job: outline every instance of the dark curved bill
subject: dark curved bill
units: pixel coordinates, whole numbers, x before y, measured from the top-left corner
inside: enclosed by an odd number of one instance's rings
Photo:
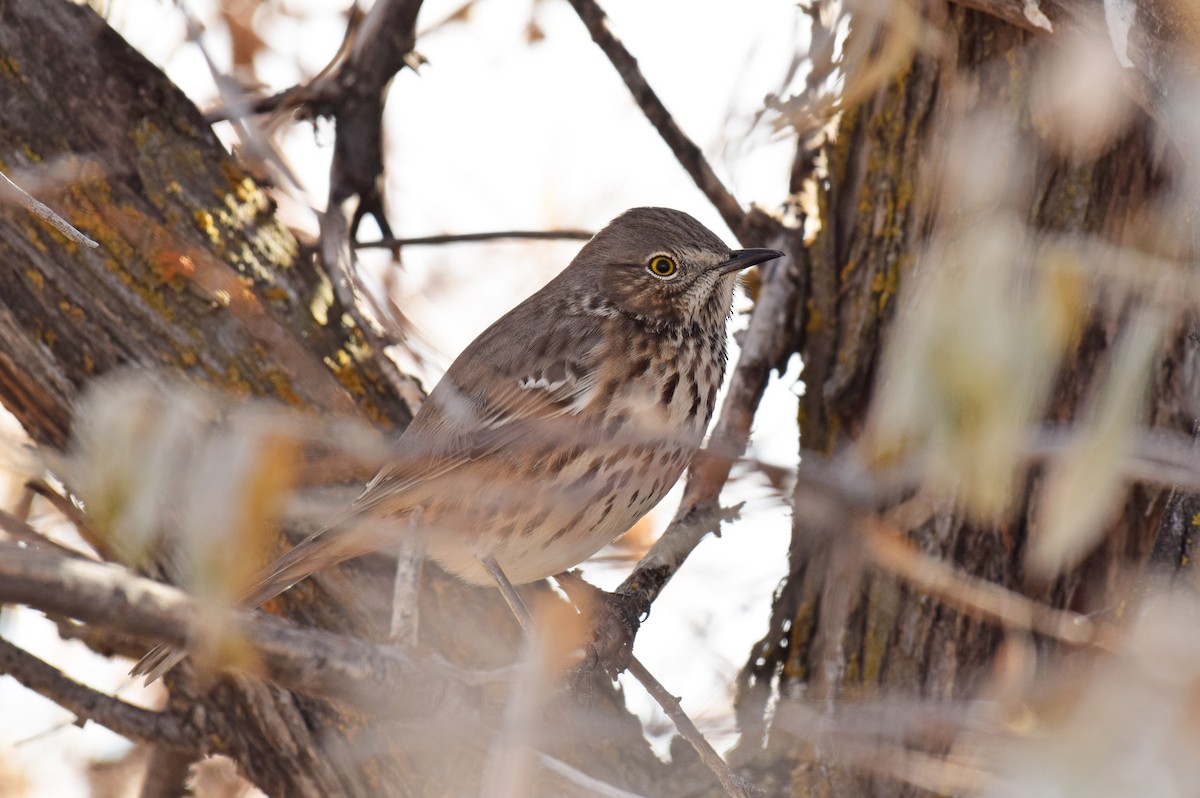
[[[777,258],[784,256],[783,252],[774,249],[756,248],[733,250],[728,259],[718,267],[722,275],[737,271]]]

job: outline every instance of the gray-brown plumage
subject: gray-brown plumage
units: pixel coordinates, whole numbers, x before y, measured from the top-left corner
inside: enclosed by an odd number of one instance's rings
[[[686,213],[662,208],[635,208],[624,213],[595,235],[562,273],[487,329],[461,353],[427,399],[397,444],[398,460],[373,478],[340,522],[309,537],[270,566],[244,600],[254,608],[314,572],[396,542],[403,535],[417,535],[427,555],[468,583],[491,583],[479,558],[492,556],[513,584],[528,583],[572,568],[626,531],[655,505],[680,477],[706,430],[726,366],[726,329],[738,270],[782,255],[766,248],[732,251],[714,234]],[[152,652],[134,671],[154,677],[178,661],[170,652]]]

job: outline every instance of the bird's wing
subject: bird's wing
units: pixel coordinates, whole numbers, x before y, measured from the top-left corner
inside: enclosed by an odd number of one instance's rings
[[[533,446],[563,443],[563,436],[580,434],[575,425],[564,423],[588,403],[600,385],[600,359],[597,346],[590,346],[582,351],[558,353],[536,370],[497,367],[492,364],[458,360],[432,392],[399,443],[399,461],[383,469],[363,490],[351,509],[354,514],[369,514],[392,502],[403,506],[405,494],[425,483],[450,474],[465,465],[516,444]]]

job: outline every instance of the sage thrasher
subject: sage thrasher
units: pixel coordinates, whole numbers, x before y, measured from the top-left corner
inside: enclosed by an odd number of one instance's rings
[[[513,585],[534,581],[573,567],[628,530],[672,488],[702,441],[726,367],[726,330],[738,271],[783,255],[772,249],[731,249],[690,215],[676,210],[649,207],[629,209],[596,234],[556,278],[490,326],[461,353],[423,404],[397,443],[395,462],[380,470],[340,520],[313,534],[267,567],[241,605],[255,607],[320,569],[393,544],[410,534],[430,558],[468,583],[485,584],[493,579],[480,560],[494,562]],[[134,668],[154,678],[177,662],[181,655],[160,646]]]

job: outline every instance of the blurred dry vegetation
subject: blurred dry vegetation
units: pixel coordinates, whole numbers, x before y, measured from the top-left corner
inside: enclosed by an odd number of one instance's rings
[[[261,763],[274,749],[231,731],[248,716],[262,727],[311,730],[321,753],[306,795],[330,784],[356,794],[607,795],[752,795],[1200,796],[1200,606],[1192,565],[1200,476],[1195,208],[1200,190],[1200,18],[1189,2],[811,0],[797,7],[810,36],[754,121],[797,143],[787,199],[732,197],[642,95],[641,108],[744,245],[784,248],[789,259],[749,281],[755,309],[709,460],[684,499],[684,510],[711,510],[742,448],[769,372],[797,353],[805,361],[798,410],[803,457],[788,470],[745,459],[736,472],[764,477],[792,508],[793,536],[787,575],[735,686],[737,744],[723,756],[748,789],[724,788],[680,739],[663,762],[611,688],[570,683],[586,630],[555,588],[531,593],[539,635],[526,643],[491,595],[463,595],[444,581],[421,589],[419,634],[392,618],[391,641],[418,641],[428,681],[385,690],[365,677],[411,666],[407,655],[355,649],[336,665],[361,682],[351,691],[293,658],[285,633],[231,615],[254,565],[281,549],[280,536],[317,527],[347,499],[335,483],[360,483],[390,456],[389,437],[421,401],[418,387],[383,351],[422,361],[422,345],[390,290],[350,254],[359,217],[373,214],[388,237],[382,199],[354,183],[361,204],[342,213],[337,171],[319,234],[296,231],[298,256],[285,267],[322,272],[303,312],[324,313],[343,343],[310,352],[356,399],[353,412],[320,414],[322,391],[276,392],[179,368],[81,375],[69,447],[7,388],[8,405],[27,430],[4,438],[6,552],[117,563],[184,586],[190,597],[163,593],[163,618],[191,617],[194,625],[149,639],[194,644],[196,667],[169,685],[173,696],[205,696],[205,719],[160,691],[146,698],[184,739],[200,730],[207,759],[189,777],[198,796],[251,795],[237,771],[268,791],[290,781]],[[348,12],[346,41],[330,66],[287,93],[263,85],[255,71],[281,18],[306,12],[284,1],[219,0],[217,19],[229,38],[229,61],[210,60],[224,99],[218,115],[239,163],[288,214],[326,206],[292,182],[284,131],[338,111],[337,80],[371,32],[369,11]],[[369,562],[356,572],[325,574],[280,614],[384,643],[389,634],[347,621],[333,605],[390,613],[393,598],[358,589],[395,566]],[[91,767],[93,795],[172,795],[182,779],[141,792],[146,771],[179,776],[181,759],[154,755],[144,737],[125,760]],[[149,627],[112,623],[5,593],[0,598],[46,610],[66,637],[82,639],[105,656],[138,656]],[[0,151],[3,172],[92,235],[67,194],[77,173]],[[407,68],[419,68],[421,35],[472,20],[473,0],[440,19],[419,18]],[[128,734],[152,718],[126,722],[63,697],[70,711]],[[0,795],[23,795],[22,778],[0,750]],[[641,528],[614,552],[636,561],[651,545]],[[540,0],[529,5],[528,46],[544,41]],[[5,204],[8,233],[32,225],[20,201]],[[238,278],[247,295],[274,296],[268,279]],[[360,362],[372,363],[373,394],[356,393]],[[597,39],[631,89],[630,65]],[[193,28],[178,46],[195,48],[214,32]],[[100,14],[121,14],[120,0],[92,3]],[[56,681],[22,681],[54,699]],[[15,677],[28,662],[0,655]],[[444,703],[411,715],[435,691]],[[571,0],[586,23],[595,4]],[[256,671],[296,690],[258,684]]]

